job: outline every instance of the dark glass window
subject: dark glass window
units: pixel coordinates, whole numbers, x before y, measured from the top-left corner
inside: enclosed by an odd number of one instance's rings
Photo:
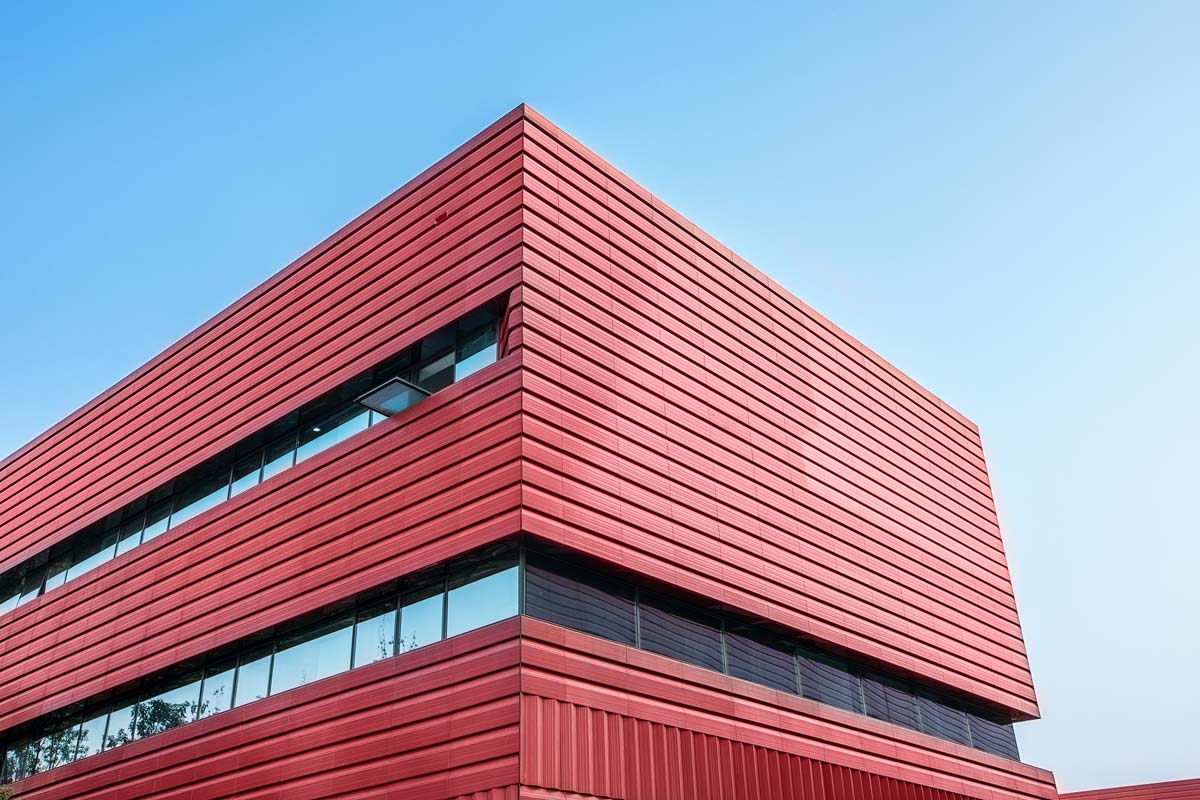
[[[4,613],[17,607],[20,596],[20,592],[19,585],[9,582],[0,587],[0,614]]]
[[[73,555],[73,562],[68,571],[67,579],[70,580],[103,564],[114,557],[117,538],[117,530],[112,530],[89,542],[85,542]]]
[[[420,347],[420,362],[416,383],[429,392],[435,392],[453,383],[455,378],[454,368],[455,362],[456,328],[450,324],[422,340]]]
[[[105,750],[120,746],[134,740],[135,736],[134,713],[136,704],[131,703],[117,708],[110,713],[104,746]]]
[[[460,380],[494,362],[497,357],[497,332],[494,316],[479,310],[459,321],[458,340],[454,380]]]
[[[797,655],[800,673],[801,694],[805,697],[847,710],[861,713],[863,709],[861,692],[859,680],[846,663],[834,658],[801,647]]]
[[[920,729],[918,717],[916,697],[903,685],[883,676],[870,674],[862,676],[862,682],[866,713],[873,717],[916,730]]]
[[[515,554],[501,560],[490,560],[451,575],[449,581],[447,599],[447,636],[453,636],[518,614],[518,596],[519,578]]]
[[[141,544],[143,530],[145,522],[145,513],[140,513],[122,524],[119,534],[116,551],[116,555],[120,555],[131,550]]]
[[[170,520],[170,527],[177,527],[222,502],[228,498],[229,464],[218,465],[190,478],[183,489],[176,494],[173,500],[172,512]]]
[[[200,697],[201,683],[198,675],[185,678],[180,685],[161,692],[155,696],[137,703],[134,725],[137,739],[165,731],[195,720]]]
[[[1019,760],[1019,754],[1014,730],[1011,723],[998,722],[973,713],[968,713],[967,717],[973,746],[991,753],[1015,760]]]
[[[300,442],[297,452],[297,463],[337,444],[355,434],[367,429],[368,411],[360,406],[356,404],[343,407],[313,424],[306,424],[300,431]]]
[[[293,466],[295,462],[295,449],[296,441],[294,431],[280,438],[267,447],[262,472],[262,480],[265,480]]]
[[[291,639],[282,641],[276,651],[272,668],[270,694],[274,694],[307,684],[350,668],[353,620],[349,618],[338,618],[318,628]]]
[[[6,751],[5,775],[7,780],[18,780],[33,774],[37,771],[37,740],[21,741],[13,745]]]
[[[39,567],[30,571],[25,574],[21,583],[17,603],[17,605],[23,605],[37,598],[41,592],[45,571],[45,567]]]
[[[234,659],[226,662],[210,665],[206,670],[202,685],[200,701],[196,717],[201,719],[231,709],[234,692],[236,665]]]
[[[240,459],[234,463],[231,474],[232,478],[230,496],[235,496],[258,484],[262,470],[263,452],[259,451]]]
[[[398,644],[398,652],[404,652],[439,641],[443,638],[444,606],[444,583],[439,583],[419,591],[408,593],[403,596],[400,620],[400,640]]]
[[[720,623],[713,617],[666,598],[650,596],[644,598],[639,605],[641,638],[641,647],[647,650],[709,669],[723,671]]]
[[[145,543],[167,531],[170,514],[170,500],[166,500],[151,507],[147,512],[145,526],[141,535],[141,542]]]
[[[918,699],[918,705],[920,714],[921,730],[926,733],[961,744],[969,745],[970,741],[965,712],[949,707],[942,703],[921,695]]]
[[[795,654],[789,649],[784,649],[776,643],[763,642],[760,637],[744,635],[726,630],[725,641],[729,675],[794,694],[798,693]]]
[[[597,576],[588,576],[565,565],[553,564],[532,557],[527,565],[526,586],[526,614],[630,646],[636,645],[636,623],[633,591],[628,585],[605,581]]]
[[[84,720],[81,727],[81,731],[76,753],[76,758],[82,758],[99,753],[103,749],[105,733],[108,722],[108,713],[102,713]]]
[[[353,666],[357,667],[372,663],[394,655],[396,651],[396,635],[397,607],[395,600],[360,611],[356,625]]]
[[[68,763],[73,760],[79,736],[80,722],[76,721],[70,724],[60,727],[41,737],[38,743],[38,771],[47,770]]]
[[[234,705],[239,706],[268,696],[270,689],[270,669],[272,656],[271,646],[243,654],[239,662],[235,687]]]

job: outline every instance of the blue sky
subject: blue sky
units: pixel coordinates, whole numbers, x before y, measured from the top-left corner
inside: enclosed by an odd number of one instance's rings
[[[0,375],[0,454],[8,453],[132,370],[518,102],[529,103],[980,424],[984,437],[1045,719],[1018,726],[1024,760],[1054,769],[1063,789],[1199,776],[1200,538],[1194,516],[1200,348],[1200,55],[1200,3],[1141,2],[769,5],[527,3],[491,6],[379,3],[8,3],[0,7],[0,242]]]

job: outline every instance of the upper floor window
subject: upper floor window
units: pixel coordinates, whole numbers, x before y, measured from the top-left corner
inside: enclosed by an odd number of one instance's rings
[[[429,335],[380,364],[282,418],[178,478],[150,492],[87,529],[0,576],[0,614],[21,606],[194,518],[283,471],[314,456],[497,360],[497,326],[501,307],[494,302],[469,313]],[[361,401],[392,391],[377,406]]]

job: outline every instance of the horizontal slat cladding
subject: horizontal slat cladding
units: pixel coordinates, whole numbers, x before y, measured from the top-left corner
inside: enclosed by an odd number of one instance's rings
[[[1059,794],[1063,800],[1200,800],[1200,779],[1174,781],[1081,791]]]
[[[975,427],[747,266],[539,117],[530,114],[524,126],[523,349],[529,435],[526,506],[553,539],[565,536],[595,555],[629,565],[769,618],[784,619],[819,637],[1031,717],[1037,708],[980,441]]]
[[[276,417],[299,406],[396,351],[400,339],[413,340],[515,285],[521,196],[519,127],[510,121],[475,139],[451,164],[362,217],[281,278],[274,279],[0,465],[0,569],[6,569],[230,445]]]
[[[519,530],[520,427],[517,361],[508,357],[414,407],[269,480],[146,545],[0,619],[0,730],[97,694],[381,584]]]
[[[492,787],[513,786],[517,783],[520,709],[517,695],[519,650],[514,619],[400,656],[379,662],[46,772],[16,784],[18,796],[27,800],[214,800],[231,797],[240,800],[404,797],[413,800],[441,800],[459,795],[477,800],[509,800],[517,796],[514,789],[492,791]]]
[[[533,620],[522,619],[522,677],[523,711],[521,756],[522,784],[614,798],[689,798],[894,797],[865,788],[874,785],[918,793],[941,792],[987,800],[1056,799],[1052,776],[1043,770],[711,672]],[[805,767],[842,773],[845,780],[864,782],[862,791],[839,794],[805,784],[789,784],[779,772],[788,763],[793,770],[801,759],[814,762]]]

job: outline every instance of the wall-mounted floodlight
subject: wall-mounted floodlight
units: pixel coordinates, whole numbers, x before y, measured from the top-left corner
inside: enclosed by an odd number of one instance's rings
[[[405,409],[431,394],[417,385],[397,377],[390,380],[378,386],[356,399],[356,402],[384,416],[390,416]]]

